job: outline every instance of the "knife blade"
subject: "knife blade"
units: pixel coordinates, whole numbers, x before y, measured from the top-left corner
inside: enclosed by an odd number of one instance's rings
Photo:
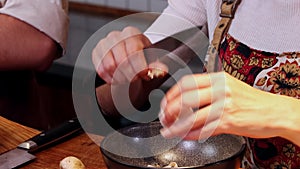
[[[32,161],[37,158],[33,155],[33,154],[46,148],[49,146],[59,143],[77,134],[81,131],[82,131],[82,128],[77,118],[69,120],[68,121],[56,127],[43,132],[20,144],[14,149],[7,151],[0,155],[0,169],[10,169],[19,167],[28,163]]]

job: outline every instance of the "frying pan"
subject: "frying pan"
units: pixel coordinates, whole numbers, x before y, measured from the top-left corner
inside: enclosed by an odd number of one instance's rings
[[[142,124],[137,124],[120,129],[105,137],[100,144],[100,149],[103,155],[103,157],[108,169],[141,169],[154,168],[147,165],[157,165],[161,166],[155,168],[162,168],[172,162],[176,162],[179,168],[202,169],[238,169],[241,164],[241,160],[244,154],[245,148],[245,138],[238,136],[225,134],[211,137],[204,141],[192,141],[176,139],[164,139],[159,133],[159,131],[162,127],[159,122],[155,121],[154,122]]]

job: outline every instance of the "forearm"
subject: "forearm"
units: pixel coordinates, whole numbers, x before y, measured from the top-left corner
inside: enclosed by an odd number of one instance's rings
[[[48,68],[52,62],[54,58],[61,54],[60,49],[56,43],[49,37],[35,28],[28,24],[22,21],[10,16],[0,14],[0,70],[20,70],[25,69],[44,70]]]
[[[105,84],[96,88],[96,94],[98,103],[102,110],[105,115],[110,116],[118,116],[121,114],[118,110],[122,109],[123,113],[127,114],[131,112],[127,111],[132,109],[130,109],[132,104],[133,105],[135,109],[139,109],[144,108],[145,105],[148,101],[150,92],[154,89],[155,89],[162,85],[169,77],[169,75],[165,75],[164,77],[156,78],[149,81],[144,81],[146,80],[139,79],[132,83],[130,85],[129,90],[128,88],[121,85],[117,86],[118,87],[113,87],[110,85]],[[127,102],[126,98],[130,98],[130,102]],[[119,99],[122,101],[118,102],[118,100]],[[118,108],[115,107],[118,106]],[[118,103],[115,102],[117,101]],[[130,104],[125,104],[128,103]]]
[[[122,109],[123,113],[131,107],[131,103],[135,107],[141,107],[143,103],[145,103],[146,98],[145,95],[146,95],[142,85],[142,82],[143,81],[139,80],[131,84],[129,90],[127,84],[123,85],[114,86],[106,84],[98,87],[96,89],[96,94],[98,103],[104,114],[108,116],[120,116],[120,112],[117,110]],[[127,98],[130,98],[130,104],[126,104],[126,102],[128,102]],[[121,101],[117,100],[121,99]],[[125,113],[129,113],[131,112],[127,112]]]
[[[282,137],[300,146],[300,100],[295,98],[283,95],[270,93],[265,91],[255,89],[254,91],[243,91],[246,92],[251,93],[251,98],[250,96],[244,105],[247,105],[247,102],[256,102],[256,106],[252,109],[247,112],[250,116],[243,114],[244,118],[248,118],[253,122],[252,126],[246,128],[250,129],[252,128],[258,128],[262,133],[254,133],[254,135],[250,135],[250,137],[254,136],[254,138]],[[259,114],[254,114],[256,110]]]
[[[283,117],[282,116],[281,124],[279,120],[278,126],[281,126],[280,136],[285,138],[300,146],[300,100],[291,97],[283,96],[278,96],[278,102],[276,103],[281,103],[274,107],[272,108],[277,109],[278,113],[281,113]]]

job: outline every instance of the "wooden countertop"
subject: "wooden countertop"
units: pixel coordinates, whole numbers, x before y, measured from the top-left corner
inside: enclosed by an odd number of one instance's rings
[[[37,158],[32,162],[21,168],[24,169],[54,169],[59,168],[59,162],[64,158],[68,156],[74,156],[80,159],[85,165],[87,169],[107,169],[103,160],[99,147],[96,143],[100,143],[103,137],[94,135],[87,135],[85,132],[67,141],[57,145],[49,148],[38,153],[34,154]],[[0,116],[0,154],[8,150],[15,148],[19,144],[35,135],[40,133],[40,131],[24,126],[8,120]]]

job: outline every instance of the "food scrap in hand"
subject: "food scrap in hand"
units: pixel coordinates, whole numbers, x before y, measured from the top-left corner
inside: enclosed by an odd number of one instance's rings
[[[169,165],[162,167],[164,168],[178,168],[178,166],[176,162],[170,162]],[[159,168],[161,167],[159,164],[156,164],[154,165],[149,165],[146,167]]]
[[[159,69],[149,69],[147,75],[150,79],[158,78],[161,77],[165,76],[165,72]]]

